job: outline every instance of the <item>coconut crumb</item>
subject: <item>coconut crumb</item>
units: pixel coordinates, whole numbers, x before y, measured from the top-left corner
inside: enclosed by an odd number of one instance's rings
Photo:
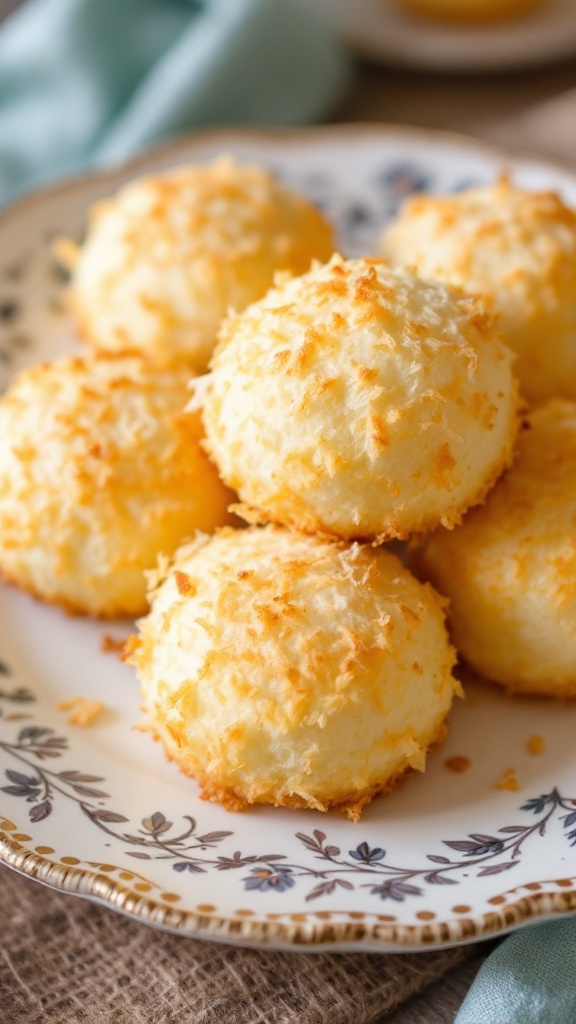
[[[108,653],[121,654],[124,648],[127,639],[118,639],[108,634],[104,634],[101,640],[100,649],[101,653]]]
[[[100,701],[80,696],[59,703],[56,708],[60,711],[71,711],[67,719],[69,724],[84,727],[90,726],[93,722],[105,709],[105,705]]]
[[[140,640],[137,635],[131,634],[127,639],[122,648],[120,656],[121,660],[128,663],[131,663],[130,659],[140,647]]]
[[[195,588],[192,583],[189,576],[185,573],[175,569],[174,575],[178,591],[180,595],[192,594],[195,590]]]
[[[544,753],[546,749],[546,744],[544,738],[540,735],[531,735],[528,740],[527,748],[530,754],[537,755]]]
[[[517,780],[516,773],[514,768],[509,768],[504,773],[501,779],[494,783],[494,788],[511,791],[512,792],[519,791],[521,788]]]
[[[143,720],[139,722],[134,724],[130,727],[135,731],[144,733],[149,732],[153,732],[153,725],[147,720]],[[158,740],[158,736],[153,734],[152,738],[156,741]]]
[[[444,764],[447,769],[453,772],[460,774],[468,770],[471,764],[471,760],[467,757],[463,755],[453,755],[444,761]]]

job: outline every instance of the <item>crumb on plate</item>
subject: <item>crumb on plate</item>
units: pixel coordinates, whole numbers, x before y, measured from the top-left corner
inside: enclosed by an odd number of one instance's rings
[[[508,768],[501,778],[493,784],[495,788],[515,792],[520,790],[520,786],[517,779],[515,769],[513,768]]]
[[[56,706],[59,711],[71,711],[67,719],[69,724],[84,727],[91,725],[94,721],[105,709],[104,703],[98,700],[93,700],[82,696],[78,696],[61,702]]]
[[[445,767],[451,771],[460,774],[468,770],[471,764],[471,760],[467,757],[463,755],[453,755],[444,761]]]
[[[546,744],[544,738],[540,735],[531,735],[528,740],[527,747],[530,754],[537,755],[544,753],[546,749]]]
[[[114,637],[108,634],[104,634],[101,639],[100,650],[101,653],[115,653],[120,654],[123,650],[126,642],[126,638],[120,639]]]
[[[122,651],[120,656],[122,661],[126,662],[138,649],[140,644],[139,638],[132,633],[126,640],[123,646]]]

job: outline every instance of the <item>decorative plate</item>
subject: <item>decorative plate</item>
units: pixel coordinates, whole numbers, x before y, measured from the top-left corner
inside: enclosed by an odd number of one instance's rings
[[[275,948],[398,951],[455,944],[510,929],[531,919],[576,910],[576,753],[574,747],[574,711],[564,703],[512,698],[474,681],[452,714],[448,742],[430,756],[428,770],[385,798],[376,799],[356,825],[338,815],[259,808],[236,814],[199,799],[196,785],[165,760],[161,748],[132,727],[139,721],[138,687],[132,672],[109,649],[131,633],[130,622],[108,624],[72,618],[0,583],[0,855],[5,863],[58,889],[86,896],[150,924],[194,936]],[[50,244],[55,234],[81,235],[88,205],[131,177],[184,161],[208,159],[223,151],[262,162],[321,205],[336,224],[345,253],[375,252],[379,231],[404,197],[415,190],[445,191],[491,180],[506,167],[526,187],[557,189],[576,203],[576,176],[545,164],[514,161],[469,140],[412,130],[358,127],[317,129],[293,133],[206,133],[154,152],[117,172],[72,181],[24,199],[0,217],[0,386],[21,366],[76,348],[73,327],[60,307],[63,283],[51,257]],[[78,695],[103,700],[106,713],[87,729],[71,726],[56,705]],[[514,768],[518,791],[495,786]],[[469,758],[466,772],[449,771],[446,760]],[[530,736],[542,737],[544,752],[530,753]]]
[[[538,65],[568,57],[576,52],[576,6],[573,0],[549,0],[538,10],[530,14],[494,24],[461,26],[430,20],[405,12],[391,0],[313,0],[319,12],[346,42],[365,55],[396,65],[447,72],[491,72]]]

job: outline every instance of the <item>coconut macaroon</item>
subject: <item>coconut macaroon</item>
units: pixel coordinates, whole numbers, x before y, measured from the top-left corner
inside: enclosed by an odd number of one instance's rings
[[[345,261],[338,257],[300,277],[280,282],[265,298],[224,324],[211,375],[202,381],[206,443],[226,482],[238,491],[244,503],[241,514],[254,521],[275,521],[304,530],[351,539],[398,538],[442,524],[450,527],[459,521],[466,508],[482,499],[509,460],[517,426],[517,394],[510,367],[511,356],[477,301],[437,283],[425,282],[410,274],[392,271],[381,261],[365,259]]]
[[[225,529],[181,548],[151,597],[151,611],[139,624],[139,639],[132,638],[130,660],[138,668],[148,725],[183,771],[199,780],[203,796],[235,810],[254,803],[322,810],[341,806],[353,820],[376,793],[386,790],[408,769],[424,770],[427,748],[444,736],[446,716],[459,687],[451,672],[455,658],[447,637],[442,601],[430,586],[420,584],[391,553],[356,544],[351,546],[270,526],[237,531]]]
[[[0,571],[6,578],[45,600],[61,604],[70,610],[104,617],[142,613],[147,608],[144,571],[155,566],[158,552],[170,553],[197,529],[208,531],[231,520],[226,510],[231,497],[200,446],[202,433],[198,415],[183,413],[190,371],[184,367],[154,367],[139,357],[101,357],[88,359],[66,358],[21,372],[0,402]]]
[[[197,370],[205,369],[215,343],[217,328],[230,307],[239,310],[266,293],[278,268],[300,273],[308,269],[313,258],[327,260],[334,250],[332,230],[320,213],[305,199],[291,192],[262,167],[236,164],[231,158],[221,158],[213,164],[183,167],[160,175],[131,182],[110,200],[97,204],[91,211],[86,241],[79,250],[69,244],[59,246],[60,257],[72,267],[70,299],[83,336],[99,351],[139,351],[158,358],[187,357]]]
[[[498,315],[498,324],[506,342],[517,354],[516,370],[525,398],[534,402],[558,396],[576,400],[576,213],[552,193],[533,193],[513,186],[505,177],[492,186],[471,188],[453,196],[418,196],[409,200],[382,237],[382,254],[396,266],[408,266],[421,274],[481,295],[487,307]]]
[[[569,697],[576,696],[576,404],[558,400],[539,407],[528,416],[526,428],[520,435],[518,457],[511,470],[499,482],[483,507],[471,511],[455,531],[439,530],[419,543],[414,553],[416,570],[450,599],[449,619],[455,644],[467,661],[483,676],[519,693]]]

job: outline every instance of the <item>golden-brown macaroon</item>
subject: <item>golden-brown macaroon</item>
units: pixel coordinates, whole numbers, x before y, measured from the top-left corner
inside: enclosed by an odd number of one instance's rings
[[[139,639],[132,638],[130,659],[138,668],[148,725],[183,771],[198,779],[204,797],[224,803],[231,810],[255,803],[322,810],[341,806],[354,820],[375,794],[388,789],[406,769],[424,770],[427,747],[443,737],[446,717],[459,686],[451,671],[455,658],[447,638],[442,601],[432,589],[419,583],[396,557],[383,549],[324,540],[270,526],[233,531],[229,528],[180,548],[151,597],[151,611],[139,624]]]
[[[413,12],[430,18],[458,22],[470,23],[500,21],[520,16],[542,6],[545,0],[394,0],[398,5]]]
[[[209,531],[231,520],[226,510],[231,497],[200,446],[202,433],[198,415],[184,413],[190,369],[180,366],[157,368],[139,357],[102,356],[85,359],[71,357],[23,371],[0,400],[0,573],[44,600],[61,604],[70,610],[106,617],[141,613],[147,608],[144,571],[155,566],[158,552],[171,553],[198,529]]]
[[[481,500],[509,460],[517,425],[517,394],[510,367],[511,354],[500,341],[491,319],[474,299],[439,284],[422,281],[410,274],[392,271],[380,260],[336,258],[298,278],[282,281],[260,301],[224,324],[210,375],[202,380],[206,445],[227,483],[238,491],[245,505],[240,514],[255,521],[267,520],[348,539],[403,538],[416,531],[457,523],[467,507]]]
[[[67,244],[59,247],[64,261],[73,264],[70,298],[82,334],[97,351],[136,351],[159,358],[186,357],[197,370],[205,370],[213,348],[219,323],[231,307],[239,310],[265,293],[277,268],[299,273],[308,269],[313,258],[327,260],[334,250],[332,230],[318,210],[306,200],[290,191],[262,167],[238,164],[228,157],[210,164],[183,167],[126,185],[116,196],[93,207],[86,240],[78,251]]]
[[[382,254],[396,266],[408,266],[420,274],[481,295],[488,308],[498,315],[498,325],[507,344],[518,354],[515,368],[524,396],[531,402],[559,396],[576,400],[576,214],[554,193],[525,191],[503,178],[494,185],[472,188],[451,196],[416,196],[407,202],[397,218],[383,233]]]
[[[454,643],[475,671],[515,692],[566,697],[576,696],[576,404],[557,400],[533,410],[520,436],[518,457],[510,471],[502,477],[482,507],[472,510],[454,531],[439,530],[416,545],[413,561],[420,575],[429,580],[450,599],[449,619]]]

